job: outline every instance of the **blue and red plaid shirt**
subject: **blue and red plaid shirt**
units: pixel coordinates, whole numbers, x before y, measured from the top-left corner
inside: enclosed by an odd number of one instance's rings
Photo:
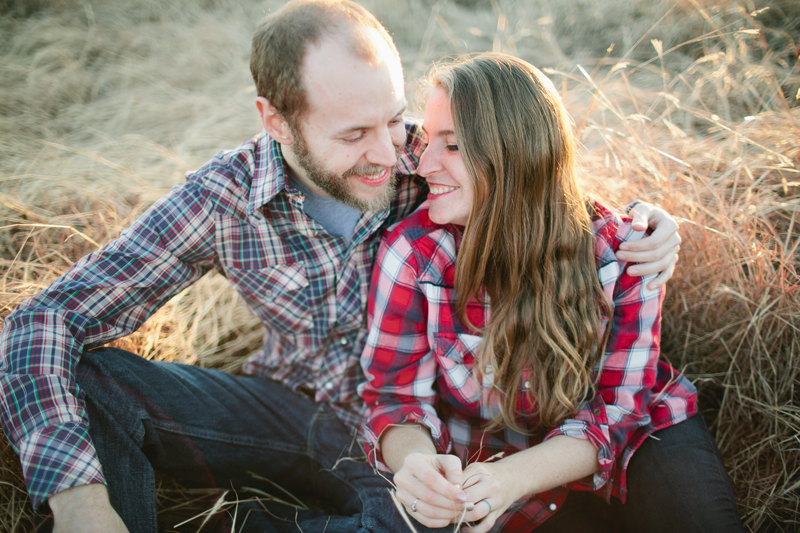
[[[89,436],[81,391],[74,380],[74,370],[82,352],[133,332],[164,303],[214,268],[224,274],[264,325],[264,350],[248,358],[243,372],[276,380],[291,388],[313,390],[317,401],[330,403],[342,420],[354,430],[362,423],[365,411],[355,387],[363,378],[358,359],[364,345],[366,303],[374,256],[386,228],[409,215],[428,193],[424,180],[413,174],[423,147],[417,126],[407,125],[407,144],[396,169],[399,175],[397,197],[385,211],[361,215],[351,241],[331,235],[303,212],[303,194],[286,186],[286,172],[278,144],[263,133],[232,151],[222,152],[155,204],[117,239],[82,259],[44,291],[20,305],[6,319],[0,338],[0,417],[5,435],[19,454],[29,494],[35,508],[51,495],[73,486],[104,481],[102,470]]]
[[[610,335],[593,398],[581,406],[571,418],[547,432],[531,430],[527,435],[506,428],[490,433],[482,429],[500,408],[500,399],[491,394],[491,373],[477,386],[471,369],[482,337],[464,325],[457,315],[454,285],[456,255],[460,241],[459,228],[431,223],[425,206],[397,226],[378,250],[368,309],[369,334],[361,363],[368,380],[358,388],[370,411],[365,429],[369,459],[385,470],[378,444],[382,432],[391,425],[413,422],[429,427],[438,453],[455,453],[465,464],[486,460],[500,452],[512,454],[560,434],[588,440],[595,446],[600,469],[594,476],[515,502],[498,521],[493,531],[529,532],[559,509],[570,488],[596,491],[607,499],[612,494],[625,501],[625,470],[634,451],[652,432],[678,423],[696,413],[696,391],[691,382],[659,358],[660,313],[664,290],[647,290],[648,278],[632,277],[626,273],[627,263],[617,261],[614,254],[621,242],[639,239],[643,233],[633,231],[630,218],[616,214],[595,203],[592,217],[598,275],[605,294],[613,309]],[[479,329],[489,320],[490,305],[474,300],[467,305],[467,317]],[[519,407],[532,419],[534,408],[521,393]],[[520,393],[528,387],[523,377]]]

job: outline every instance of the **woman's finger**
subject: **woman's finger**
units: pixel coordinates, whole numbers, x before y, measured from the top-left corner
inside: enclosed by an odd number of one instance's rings
[[[463,510],[447,509],[443,509],[439,507],[430,505],[421,499],[415,498],[411,501],[407,503],[403,501],[406,498],[398,498],[404,506],[409,515],[429,527],[443,527],[453,522],[457,516],[461,516]],[[433,525],[434,523],[440,525]]]
[[[462,503],[466,502],[466,496],[458,485],[449,481],[445,476],[452,477],[456,483],[461,482],[461,462],[456,456],[433,456],[421,454],[410,454],[405,460],[402,467],[395,476],[394,481],[398,488],[406,491],[411,495],[425,500],[428,504],[447,509],[460,508]],[[449,471],[456,469],[458,474]]]
[[[471,527],[464,529],[469,533],[487,533],[491,530],[499,516],[499,512],[493,509],[485,515],[479,522]],[[478,507],[486,507],[485,503],[481,501],[480,505],[476,505],[476,511]]]
[[[428,506],[432,507],[436,507],[451,513],[461,506],[460,502],[457,503],[454,499],[443,495],[416,479],[408,481],[402,477],[398,481],[399,474],[395,478],[395,483],[397,487],[397,494],[398,498],[404,505],[409,506],[417,498]]]
[[[465,513],[464,520],[466,522],[474,523],[482,520],[487,517],[490,513],[494,511],[494,507],[489,498],[485,498],[474,503],[472,508]]]

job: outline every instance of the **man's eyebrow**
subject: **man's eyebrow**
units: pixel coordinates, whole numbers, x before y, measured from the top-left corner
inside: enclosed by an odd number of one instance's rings
[[[334,134],[335,136],[346,135],[346,134],[362,130],[371,129],[373,126],[363,125],[355,125],[357,126],[347,127],[342,129],[338,131]],[[407,109],[407,104],[404,104],[401,110],[398,111],[393,117],[393,119],[405,113]]]

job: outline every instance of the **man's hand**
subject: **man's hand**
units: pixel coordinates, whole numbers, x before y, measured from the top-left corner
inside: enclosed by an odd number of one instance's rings
[[[655,273],[660,273],[657,278],[648,284],[648,289],[655,289],[663,285],[671,278],[678,259],[678,252],[680,248],[681,238],[678,232],[678,225],[674,218],[662,209],[647,203],[639,203],[632,209],[630,214],[633,218],[633,228],[638,231],[644,231],[649,227],[654,229],[652,234],[637,241],[626,242],[621,244],[616,256],[618,260],[639,264],[629,267],[627,271],[631,276],[644,276]]]
[[[129,533],[127,528],[110,503],[105,485],[99,484],[90,484],[71,488],[58,493],[50,497],[48,501],[54,517],[54,533]]]
[[[462,514],[467,497],[460,487],[462,472],[460,460],[456,456],[439,454],[411,453],[405,457],[403,465],[394,476],[394,482],[397,487],[397,497],[412,517],[427,527],[436,528],[444,527],[456,521]]]

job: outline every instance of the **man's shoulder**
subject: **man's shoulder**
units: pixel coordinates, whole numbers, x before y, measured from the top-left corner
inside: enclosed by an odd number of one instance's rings
[[[226,183],[230,182],[242,185],[248,185],[251,181],[258,162],[259,145],[262,141],[261,136],[257,135],[233,149],[220,151],[199,168],[186,174],[187,181],[213,185],[217,181],[221,179]]]
[[[249,202],[251,195],[260,191],[255,185],[257,179],[266,180],[270,174],[269,169],[275,156],[270,145],[270,139],[263,131],[233,149],[220,151],[198,169],[186,174],[187,185],[195,187],[202,191],[207,195],[219,201],[229,202],[234,198],[239,198],[245,203]]]

